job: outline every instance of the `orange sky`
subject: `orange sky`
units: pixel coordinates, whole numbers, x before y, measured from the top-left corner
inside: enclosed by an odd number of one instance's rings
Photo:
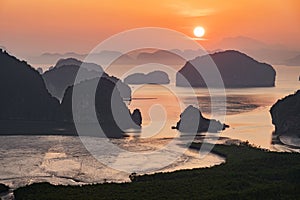
[[[127,29],[149,26],[165,27],[179,31],[191,36],[195,26],[200,25],[206,29],[205,41],[200,41],[204,46],[208,46],[227,36],[248,36],[269,43],[279,43],[294,48],[300,47],[300,0],[294,0],[200,0],[153,0],[149,1],[133,0],[56,0],[45,0],[41,1],[35,0],[0,0],[0,46],[4,46],[11,52],[19,56],[37,55],[46,52],[57,52],[62,53],[71,51],[81,53],[87,53],[100,42],[111,35]]]

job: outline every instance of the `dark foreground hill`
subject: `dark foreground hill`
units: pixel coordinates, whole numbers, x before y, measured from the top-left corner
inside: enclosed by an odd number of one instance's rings
[[[21,61],[2,50],[0,50],[0,89],[1,93],[0,106],[0,120],[54,120],[56,112],[59,106],[59,102],[56,98],[52,97],[47,90],[43,80],[38,71],[34,69],[24,61]]]
[[[81,87],[96,82],[96,94],[90,95],[88,92],[90,88],[84,88],[80,98],[81,104],[75,109],[84,110],[80,117],[86,119],[78,121],[85,126],[93,128],[93,124],[103,126],[104,132],[108,137],[122,137],[125,129],[130,128],[139,128],[141,125],[141,115],[138,110],[134,111],[133,117],[123,101],[119,91],[118,79],[114,77],[106,76],[97,79],[86,80],[74,86],[70,86],[63,98],[62,104],[54,97],[49,93],[39,72],[34,69],[25,62],[18,59],[1,50],[0,55],[0,89],[1,93],[0,106],[0,135],[13,135],[17,134],[28,135],[49,135],[53,134],[66,135],[77,135],[73,118],[72,102],[73,104],[72,93],[73,88]],[[96,120],[92,121],[85,117],[96,107],[97,116]],[[68,72],[72,69],[73,74],[79,69],[75,67],[67,64]],[[83,101],[90,98],[95,98],[96,104],[92,105],[85,101]],[[64,69],[64,66],[54,67],[58,70]],[[62,79],[68,79],[62,74],[60,74]],[[97,136],[94,132],[88,134]],[[113,115],[113,110],[118,113]],[[123,84],[125,89],[127,85]],[[129,90],[127,93],[131,95]],[[68,88],[68,85],[63,86]],[[90,78],[89,74],[86,75]]]

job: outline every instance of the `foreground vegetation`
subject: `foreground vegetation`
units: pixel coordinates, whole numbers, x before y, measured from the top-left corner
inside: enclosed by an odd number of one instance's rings
[[[124,183],[120,184],[114,183],[110,183],[81,186],[54,186],[47,183],[40,183],[20,188],[15,191],[15,196],[17,200],[26,199],[124,199],[300,199],[300,154],[294,153],[279,153],[253,148],[246,144],[238,146],[234,145],[229,146],[223,145],[216,145],[212,151],[226,157],[226,163],[210,168],[177,171],[172,173],[160,173],[152,175],[138,176],[134,178],[132,183]],[[192,148],[198,148],[200,144],[192,144]]]
[[[9,189],[9,187],[3,184],[0,184],[0,193],[3,193],[8,191]]]

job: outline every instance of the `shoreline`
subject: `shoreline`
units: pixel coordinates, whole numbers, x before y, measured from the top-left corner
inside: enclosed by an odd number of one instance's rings
[[[16,188],[30,183],[47,181],[53,184],[74,185],[78,185],[82,183],[71,181],[75,179],[87,184],[96,183],[101,183],[106,181],[117,182],[129,181],[128,175],[133,172],[137,172],[138,174],[162,172],[166,172],[203,167],[208,167],[225,161],[219,157],[211,154],[207,155],[204,159],[200,159],[198,153],[194,151],[186,150],[186,146],[179,145],[175,150],[172,146],[169,150],[165,150],[163,156],[169,159],[174,159],[174,161],[165,167],[154,164],[161,161],[159,157],[157,159],[150,154],[148,158],[155,162],[144,162],[144,156],[134,157],[128,157],[128,154],[118,154],[118,160],[116,164],[122,164],[128,168],[128,173],[118,171],[104,165],[105,160],[99,160],[90,153],[82,143],[78,136],[34,136],[30,137],[26,136],[2,136],[1,149],[2,164],[1,175],[1,182],[6,184],[13,188]],[[141,139],[124,138],[110,141],[115,145],[130,152],[151,152],[162,148],[165,144],[170,142],[174,138],[160,139]],[[86,141],[92,145],[96,145],[101,149],[106,147],[101,145],[103,140],[107,141],[107,139],[101,138],[87,137]],[[112,159],[115,152],[111,150],[111,153],[101,153],[96,155],[108,157],[106,160]],[[179,151],[185,152],[179,157],[175,157]],[[140,171],[135,167],[140,165],[144,170]],[[11,145],[13,151],[9,151]],[[180,138],[175,138],[175,140],[180,140]],[[173,144],[177,146],[177,141]]]
[[[204,199],[211,199],[220,198],[224,199],[241,198],[254,198],[258,199],[273,198],[278,198],[277,190],[281,190],[280,197],[297,197],[299,193],[298,187],[300,183],[298,177],[300,177],[300,154],[296,153],[287,153],[273,152],[255,148],[246,143],[239,145],[224,145],[216,144],[213,150],[220,155],[226,156],[226,162],[222,164],[208,168],[201,168],[164,173],[157,173],[150,175],[134,176],[131,183],[112,183],[96,184],[80,186],[54,186],[48,183],[39,183],[19,188],[14,191],[16,198],[25,199],[37,198],[42,199],[52,198],[61,199],[71,199],[74,195],[79,198],[83,198],[87,195],[96,199],[104,199],[109,197],[113,199],[122,198],[139,199],[141,194],[146,199],[161,198],[165,198],[169,199],[189,197],[197,198],[200,196]],[[200,143],[193,143],[191,146],[196,149],[200,147]],[[286,167],[290,165],[289,170],[281,167],[284,162]],[[214,190],[207,190],[213,186]],[[43,191],[42,195],[36,191]],[[31,194],[37,194],[32,197]]]

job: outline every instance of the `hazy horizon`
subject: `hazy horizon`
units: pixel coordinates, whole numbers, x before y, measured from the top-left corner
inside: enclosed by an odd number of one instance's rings
[[[149,2],[129,1],[95,1],[91,0],[83,2],[66,0],[60,1],[47,1],[42,3],[32,0],[22,2],[14,1],[0,1],[1,31],[0,44],[19,57],[24,58],[39,55],[46,52],[57,53],[75,52],[82,54],[90,52],[97,44],[115,34],[129,29],[153,26],[171,29],[182,33],[193,38],[193,29],[197,26],[203,26],[206,32],[202,40],[196,40],[205,48],[211,50],[214,45],[225,38],[242,36],[251,38],[268,44],[283,45],[290,49],[299,49],[300,22],[299,1],[292,0],[286,1],[246,1],[242,3],[236,0],[228,1],[197,1],[193,0],[185,1],[153,1]]]

